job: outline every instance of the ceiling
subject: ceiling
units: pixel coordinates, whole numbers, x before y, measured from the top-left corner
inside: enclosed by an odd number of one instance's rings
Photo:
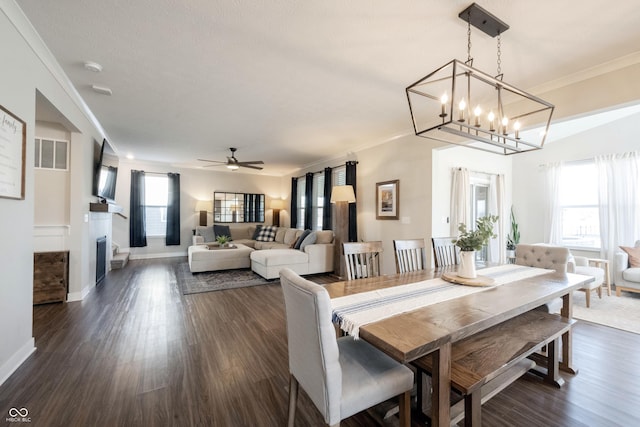
[[[456,16],[472,2],[468,0],[400,0],[389,2],[371,0],[277,1],[148,0],[122,1],[16,0],[107,133],[108,138],[120,156],[133,155],[137,160],[162,162],[183,167],[202,167],[197,158],[225,160],[229,147],[238,147],[238,160],[265,160],[264,174],[281,175],[321,161],[344,156],[359,149],[413,133],[404,88],[453,58],[467,59],[466,23]],[[638,51],[640,36],[636,0],[619,0],[614,4],[600,0],[565,1],[549,0],[524,1],[484,0],[477,3],[511,26],[502,37],[502,69],[505,81],[526,90]],[[492,73],[496,68],[496,40],[473,28],[472,47],[475,67]],[[86,60],[102,64],[103,72],[87,71],[82,65]],[[110,88],[113,96],[99,95],[90,88],[93,84]]]

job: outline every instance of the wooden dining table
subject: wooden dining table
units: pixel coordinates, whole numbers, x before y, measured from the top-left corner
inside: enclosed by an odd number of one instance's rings
[[[451,345],[456,342],[561,297],[563,301],[560,315],[565,318],[572,319],[572,293],[594,278],[575,274],[562,274],[553,272],[529,278],[518,280],[478,292],[419,308],[360,326],[359,337],[386,353],[399,362],[408,363],[421,357],[431,354],[433,358],[431,413],[431,426],[450,426],[450,405]],[[332,283],[325,286],[331,299],[355,294],[414,283],[440,277],[445,271],[453,271],[449,268],[429,270]],[[571,330],[562,335],[562,354],[559,369],[572,374],[577,373],[572,364],[572,337]]]

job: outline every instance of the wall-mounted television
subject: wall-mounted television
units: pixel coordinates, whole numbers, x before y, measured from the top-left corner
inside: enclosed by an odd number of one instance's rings
[[[118,156],[105,138],[101,144],[94,139],[94,172],[92,193],[99,198],[101,202],[115,202],[115,195],[118,165]]]

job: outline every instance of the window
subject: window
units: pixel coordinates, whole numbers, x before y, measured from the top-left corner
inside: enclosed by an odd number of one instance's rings
[[[488,179],[475,176],[470,176],[471,192],[471,221],[472,227],[474,230],[477,219],[489,215],[489,189],[490,183]],[[484,246],[480,251],[476,251],[476,261],[487,261],[488,259],[487,246]]]
[[[145,205],[146,235],[152,237],[166,236],[168,193],[168,176],[153,176],[145,175]]]
[[[324,173],[319,173],[314,175],[313,181],[312,220],[312,229],[317,230],[322,230],[323,222],[323,215],[324,193]]]
[[[299,178],[297,185],[297,205],[298,211],[297,224],[294,226],[299,229],[303,229],[305,220],[305,203],[306,199],[305,196],[306,178]]]
[[[598,177],[595,162],[581,162],[566,165],[562,168],[560,176],[559,197],[560,204],[562,231],[562,244],[569,247],[593,249],[600,249],[599,205],[598,198]]]
[[[41,169],[68,170],[68,141],[38,138],[35,139],[34,167]]]

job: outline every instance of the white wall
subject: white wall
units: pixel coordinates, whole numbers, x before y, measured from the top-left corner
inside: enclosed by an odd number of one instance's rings
[[[0,199],[0,234],[4,243],[0,246],[0,270],[2,274],[0,289],[0,375],[0,384],[35,350],[32,329],[34,226],[35,197],[33,160],[35,131],[36,91],[42,93],[83,134],[77,137],[77,145],[72,134],[72,156],[78,165],[70,171],[69,210],[69,224],[72,231],[68,241],[70,252],[70,286],[81,286],[86,275],[81,267],[86,256],[82,251],[88,228],[82,220],[91,199],[90,190],[92,148],[87,149],[85,143],[100,132],[92,124],[90,117],[83,112],[73,89],[50,54],[14,2],[9,0],[1,0],[0,5],[0,39],[5,47],[0,72],[0,104],[26,122],[25,200]]]
[[[70,219],[69,205],[70,201],[69,193],[70,189],[69,184],[70,170],[41,169],[34,169],[34,192],[35,196],[34,207],[34,225],[69,225]],[[53,139],[70,141],[70,133],[59,124],[37,121],[35,131],[36,137],[46,139],[48,138]]]
[[[513,165],[513,203],[521,234],[521,242],[526,243],[543,242],[545,234],[544,208],[545,204],[545,173],[540,166],[549,162],[591,159],[597,155],[613,153],[620,153],[640,149],[640,141],[637,135],[637,125],[640,121],[640,114],[636,114],[561,140],[545,145],[544,149],[514,156]]]
[[[132,259],[143,258],[177,256],[185,256],[188,248],[192,241],[192,230],[199,224],[199,213],[194,212],[197,200],[213,200],[213,192],[218,191],[256,193],[265,194],[266,202],[265,223],[270,225],[272,211],[268,208],[270,200],[274,198],[282,198],[283,194],[288,194],[289,189],[283,190],[283,178],[256,174],[247,174],[239,172],[222,172],[216,171],[175,168],[165,164],[137,162],[124,159],[120,159],[116,188],[116,202],[123,207],[123,214],[129,219],[130,205],[130,194],[131,170],[143,170],[149,172],[165,173],[172,172],[180,174],[181,195],[181,246],[165,246],[165,238],[147,237],[147,247],[129,249],[129,220],[116,215],[113,216],[113,242],[117,244],[124,250],[129,250]],[[208,225],[212,225],[212,215],[208,215]]]

